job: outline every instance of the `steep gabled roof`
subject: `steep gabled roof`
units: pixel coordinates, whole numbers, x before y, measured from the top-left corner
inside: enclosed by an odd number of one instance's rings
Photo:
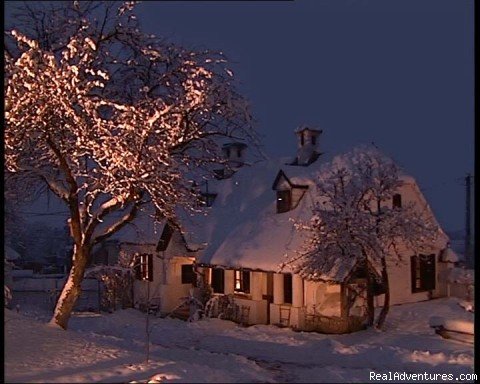
[[[293,188],[308,189],[308,185],[304,185],[295,183],[290,180],[290,178],[288,178],[282,169],[280,169],[273,183],[272,188],[274,190],[276,190],[279,182],[282,178],[286,180],[290,187]]]
[[[229,268],[245,268],[256,270],[279,272],[283,263],[288,259],[302,251],[306,240],[306,233],[295,229],[295,222],[306,222],[311,218],[313,205],[319,198],[316,194],[316,181],[319,173],[333,166],[337,167],[348,166],[349,157],[335,157],[330,163],[316,162],[307,167],[290,166],[285,164],[284,159],[264,161],[238,171],[231,179],[220,181],[216,184],[217,199],[212,207],[205,211],[203,216],[190,217],[185,228],[185,237],[187,242],[192,241],[198,244],[203,244],[203,250],[198,260],[199,264],[214,265]],[[272,190],[283,177],[291,185],[309,186],[297,207],[289,212],[276,213],[276,196]],[[354,266],[340,259],[324,270],[319,278],[332,281],[340,281],[348,275]],[[407,184],[413,185],[416,193],[421,194],[412,177],[403,175],[402,179]],[[287,265],[283,271],[288,273],[292,268]],[[427,203],[421,195],[419,201]],[[355,153],[363,150],[361,146]],[[432,214],[427,205],[427,212]]]

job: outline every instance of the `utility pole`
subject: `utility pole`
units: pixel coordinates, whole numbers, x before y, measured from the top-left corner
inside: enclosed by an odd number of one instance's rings
[[[465,260],[467,268],[473,268],[474,262],[471,252],[471,175],[468,173],[465,179],[466,193],[466,201],[465,234]]]

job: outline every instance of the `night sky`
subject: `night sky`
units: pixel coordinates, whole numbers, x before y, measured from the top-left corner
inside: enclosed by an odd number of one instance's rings
[[[416,179],[444,229],[461,231],[465,226],[465,195],[464,178],[467,172],[473,172],[474,156],[474,98],[473,1],[371,0],[299,0],[295,1],[201,1],[157,1],[140,3],[137,10],[143,26],[146,30],[188,47],[207,48],[223,51],[232,62],[232,66],[244,92],[251,102],[259,130],[265,137],[265,152],[272,156],[294,155],[296,143],[293,131],[299,124],[310,124],[324,130],[320,149],[333,154],[348,150],[357,144],[373,142]]]
[[[251,102],[258,130],[264,135],[265,152],[271,156],[290,156],[295,154],[296,143],[293,131],[299,124],[310,124],[324,131],[320,146],[322,151],[334,154],[348,150],[359,144],[373,142],[417,180],[444,230],[463,230],[465,226],[465,195],[464,178],[467,172],[473,172],[474,158],[474,29],[473,0],[298,0],[291,1],[154,1],[141,3],[136,9],[144,30],[190,48],[207,48],[224,52],[231,62],[242,91]]]

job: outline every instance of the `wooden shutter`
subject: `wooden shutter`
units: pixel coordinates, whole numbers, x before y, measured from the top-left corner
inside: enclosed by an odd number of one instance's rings
[[[141,270],[141,258],[139,254],[136,254],[134,257],[134,269],[135,279],[140,280],[142,279]]]
[[[421,276],[422,286],[423,290],[435,290],[435,254],[427,255],[422,256],[421,261]]]
[[[212,288],[215,293],[224,293],[224,270],[219,268],[215,268],[213,269],[212,270],[212,277],[211,284]]]
[[[284,303],[288,303],[291,304],[292,302],[292,293],[293,289],[292,284],[292,275],[290,274],[285,274],[284,277]]]
[[[248,271],[242,271],[243,285],[243,292],[248,293],[250,293],[250,272]]]
[[[182,284],[194,284],[195,280],[195,274],[193,270],[193,264],[185,264],[181,266],[182,270],[181,271],[181,280]]]
[[[411,256],[410,260],[411,262],[411,292],[413,293],[417,292],[416,283],[416,268],[417,256]]]

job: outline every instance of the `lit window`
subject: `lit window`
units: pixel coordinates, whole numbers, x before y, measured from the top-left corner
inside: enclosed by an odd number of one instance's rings
[[[277,213],[281,213],[289,211],[291,208],[291,191],[289,190],[281,190],[277,191]]]
[[[234,272],[234,291],[236,292],[249,293],[250,291],[250,271],[236,270]]]
[[[153,281],[153,254],[137,254],[135,258],[135,263],[134,267],[136,279],[141,280]]]

